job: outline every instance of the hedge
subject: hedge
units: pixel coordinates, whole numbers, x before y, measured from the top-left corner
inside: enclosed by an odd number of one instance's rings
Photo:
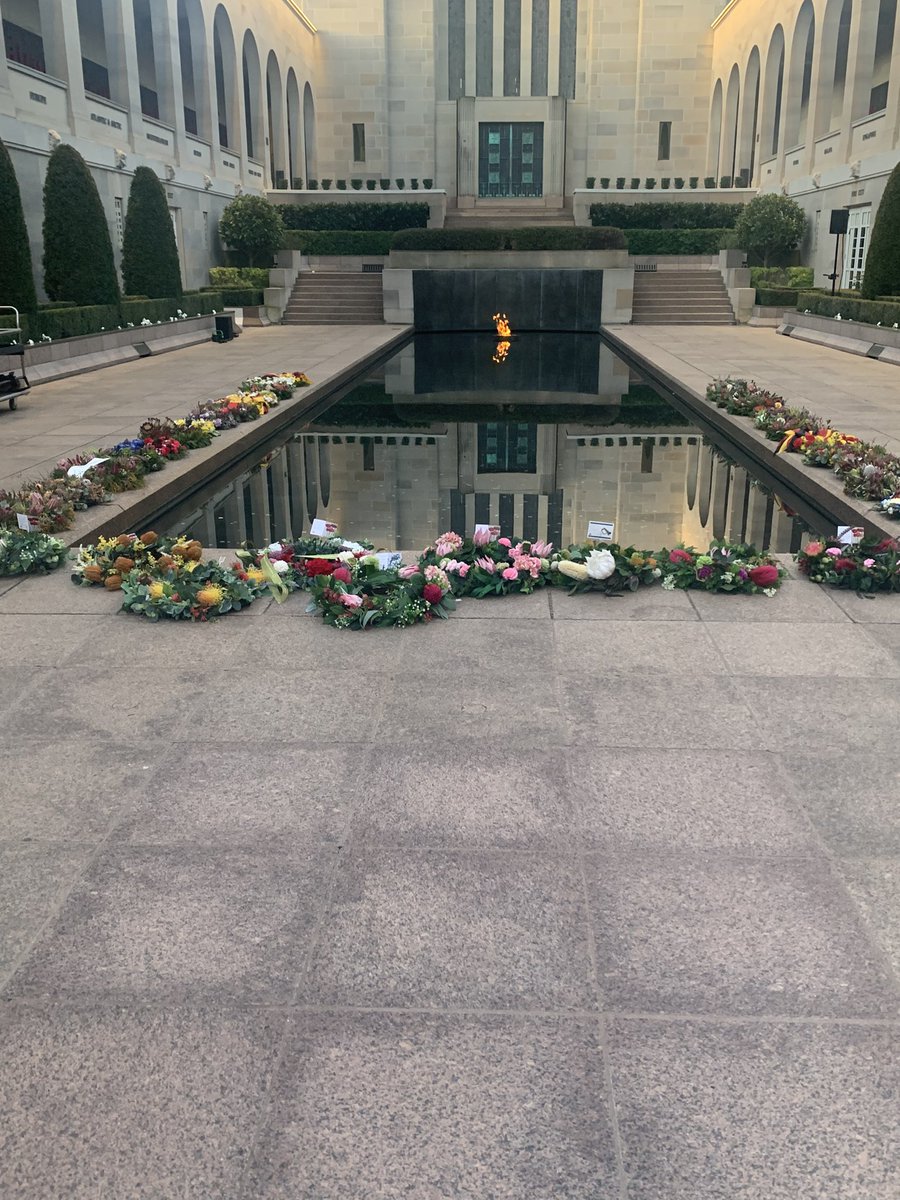
[[[210,287],[205,290],[212,290],[222,288],[266,288],[269,284],[269,268],[233,267],[213,267],[209,269]]]
[[[20,311],[31,312],[36,310],[37,304],[28,234],[25,222],[19,186],[11,158],[4,144],[0,141],[0,254],[0,277],[3,281],[0,302],[17,307]]]
[[[814,269],[809,267],[750,267],[751,285],[758,288],[787,288],[795,290],[809,290],[814,288]]]
[[[716,229],[733,228],[743,208],[742,204],[657,202],[643,202],[631,205],[614,202],[592,204],[590,208],[591,221],[594,226],[614,226],[627,230],[702,229]]]
[[[182,299],[129,300],[117,305],[100,305],[63,308],[56,307],[40,309],[36,314],[22,315],[22,339],[39,341],[44,334],[53,340],[87,335],[105,331],[114,331],[130,322],[137,327],[144,318],[154,322],[165,322],[181,308],[189,317],[223,310],[223,301],[220,292],[200,293],[186,293]],[[11,321],[1,320],[0,327],[10,325]]]
[[[900,300],[866,300],[845,296],[835,296],[814,292],[799,292],[797,299],[797,309],[802,312],[808,311],[816,315],[835,317],[839,312],[843,320],[852,320],[875,325],[880,322],[883,326],[891,327],[896,323],[900,324]]]
[[[766,287],[756,287],[756,304],[764,306],[796,308],[798,297],[798,289]]]
[[[124,226],[121,266],[124,292],[158,298],[181,297],[183,289],[177,244],[165,190],[155,171],[148,167],[138,166],[131,183]]]
[[[81,306],[92,307],[117,304],[120,293],[108,223],[96,185],[90,170],[82,157],[70,144],[59,143],[49,156],[43,190],[43,261],[45,290],[51,301],[70,298]]]
[[[900,163],[894,167],[889,177],[876,213],[870,239],[861,291],[866,299],[872,299],[895,292],[900,284],[900,188]]]
[[[291,230],[395,231],[414,228],[426,228],[429,216],[429,204],[422,202],[396,203],[351,203],[288,205],[279,206],[285,228]]]
[[[621,230],[613,228],[543,227],[536,226],[517,229],[463,229],[407,230],[394,235],[392,249],[399,250],[497,251],[590,250],[626,249],[626,240]]]
[[[705,255],[718,254],[722,237],[727,230],[716,228],[709,229],[629,229],[624,231],[627,239],[629,253],[633,255]]]
[[[385,256],[389,253],[394,234],[389,231],[293,230],[287,230],[282,245],[284,249],[297,250],[310,255],[331,256],[345,255],[352,256]]]
[[[219,288],[223,306],[234,307],[258,306],[264,304],[264,294],[262,289],[246,287]]]

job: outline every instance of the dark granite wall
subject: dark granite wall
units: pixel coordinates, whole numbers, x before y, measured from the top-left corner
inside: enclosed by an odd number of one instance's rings
[[[492,315],[496,312],[506,312],[514,331],[550,331],[599,332],[603,273],[599,270],[530,269],[460,269],[420,270],[413,270],[413,289],[416,330],[422,332],[489,330],[493,328]]]
[[[512,341],[508,358],[500,366],[491,360],[498,339],[485,332],[482,336],[418,335],[415,341],[415,394],[451,393],[534,392],[597,395],[599,387],[600,338],[558,333],[532,333]]]

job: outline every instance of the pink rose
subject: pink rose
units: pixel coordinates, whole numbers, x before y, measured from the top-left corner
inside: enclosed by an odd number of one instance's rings
[[[842,553],[841,549],[837,547],[832,547],[826,550],[826,554],[833,557],[840,557]]]
[[[351,581],[351,575],[349,571],[344,565],[335,569],[332,573],[332,578],[348,585]]]
[[[510,567],[503,570],[502,575],[503,580],[514,581],[518,579],[518,570],[514,567]]]
[[[498,538],[498,544],[503,546],[507,548],[511,548],[511,543],[510,539],[506,538]]]
[[[349,608],[354,609],[360,607],[363,602],[361,596],[349,593],[344,593],[340,595],[340,600],[343,605]]]
[[[872,558],[865,559],[863,564],[865,568],[872,568],[875,564],[875,560]]]
[[[461,578],[465,578],[468,573],[470,568],[468,564],[465,563],[461,563],[458,569],[458,573]]]

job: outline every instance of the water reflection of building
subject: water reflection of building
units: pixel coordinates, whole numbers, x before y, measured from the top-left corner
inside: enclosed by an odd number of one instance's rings
[[[540,425],[524,422],[458,422],[406,430],[316,430],[300,435],[275,452],[266,466],[243,473],[189,521],[191,531],[211,544],[230,547],[249,539],[259,544],[303,532],[315,516],[332,519],[347,536],[367,536],[386,548],[414,549],[426,544],[445,528],[470,533],[477,522],[499,524],[504,534],[544,538],[558,545],[583,539],[590,519],[614,520],[618,539],[651,548],[678,540],[704,545],[712,536],[746,540],[784,552],[799,545],[799,528],[770,495],[753,486],[745,470],[720,458],[690,429],[657,432],[619,428],[609,434],[574,424]]]

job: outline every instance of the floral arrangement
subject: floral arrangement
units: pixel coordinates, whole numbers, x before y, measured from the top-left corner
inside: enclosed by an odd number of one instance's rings
[[[0,576],[37,573],[48,573],[63,565],[69,555],[68,547],[57,538],[38,532],[16,530],[0,530]]]
[[[137,437],[124,440],[112,447],[73,456],[59,461],[51,477],[27,485],[14,491],[0,490],[0,529],[18,527],[18,515],[28,515],[34,529],[50,534],[65,531],[74,523],[75,512],[106,501],[109,495],[142,487],[145,474],[163,469],[167,461],[180,458],[193,449],[209,445],[220,430],[233,427],[243,421],[256,420],[297,388],[311,384],[303,372],[287,372],[258,378],[268,385],[260,390],[241,391],[203,405],[183,419],[151,418],[144,422]],[[94,457],[106,460],[91,466],[89,475],[69,476],[71,467],[86,466]],[[268,387],[272,379],[277,381],[277,388]]]
[[[857,498],[875,501],[888,516],[893,515],[895,505],[883,503],[900,496],[900,458],[879,445],[865,442],[853,435],[833,429],[828,423],[804,408],[791,407],[781,397],[745,380],[715,379],[707,386],[706,399],[734,414],[749,417],[768,438],[779,442],[777,453],[799,453],[807,465],[832,468],[842,481],[845,493]]]
[[[144,616],[153,621],[163,618],[201,621],[241,610],[255,601],[265,588],[265,584],[218,561],[203,561],[177,557],[171,565],[163,565],[161,559],[149,570],[134,569],[122,578],[123,611]]]
[[[880,506],[883,513],[893,519],[900,519],[900,494],[898,494],[887,498],[882,501]]]
[[[714,540],[706,553],[685,545],[659,552],[663,588],[667,590],[697,588],[712,592],[774,595],[781,584],[785,574],[783,568],[770,556],[758,553],[753,546]]]
[[[471,538],[464,538],[449,530],[423,551],[418,560],[418,569],[435,567],[447,574],[454,595],[482,598],[513,593],[529,594],[537,588],[552,583],[550,557],[553,551],[552,545],[541,541],[516,540],[504,537],[495,538],[489,531],[479,531]]]
[[[308,535],[292,541],[284,540],[272,543],[264,550],[251,548],[246,546],[237,552],[238,560],[246,569],[248,565],[264,570],[264,561],[268,561],[289,591],[309,588],[313,580],[323,574],[329,574],[341,561],[340,556],[352,555],[362,557],[374,549],[373,543],[365,538],[361,541],[347,541],[338,533],[328,536]]]
[[[178,562],[199,561],[203,549],[198,541],[187,542],[174,538],[161,538],[152,530],[139,535],[124,534],[109,538],[100,538],[96,545],[79,548],[72,572],[72,582],[85,586],[102,586],[111,591],[120,590],[127,575],[136,569],[140,571],[165,570],[177,567]]]
[[[850,545],[841,544],[837,539],[829,538],[808,543],[797,556],[798,569],[813,582],[854,590],[859,594],[868,596],[877,591],[900,592],[900,543],[895,539],[864,538],[861,542]]]
[[[330,570],[320,572],[312,578],[308,612],[320,611],[326,624],[345,629],[364,629],[377,626],[406,626],[439,618],[446,619],[456,606],[448,574],[433,564],[422,567],[383,568],[377,555],[358,556],[348,551]]]
[[[288,372],[286,373],[266,373],[246,379],[239,386],[239,391],[252,393],[261,392],[272,392],[279,400],[289,398],[298,388],[310,385],[311,381],[304,372]]]
[[[625,591],[635,591],[642,585],[651,585],[663,576],[657,558],[653,553],[637,550],[631,546],[623,548],[614,543],[599,544],[590,541],[579,545],[572,545],[554,557],[552,565],[570,584],[568,593],[573,595],[590,590],[599,591],[608,596],[620,595]]]

